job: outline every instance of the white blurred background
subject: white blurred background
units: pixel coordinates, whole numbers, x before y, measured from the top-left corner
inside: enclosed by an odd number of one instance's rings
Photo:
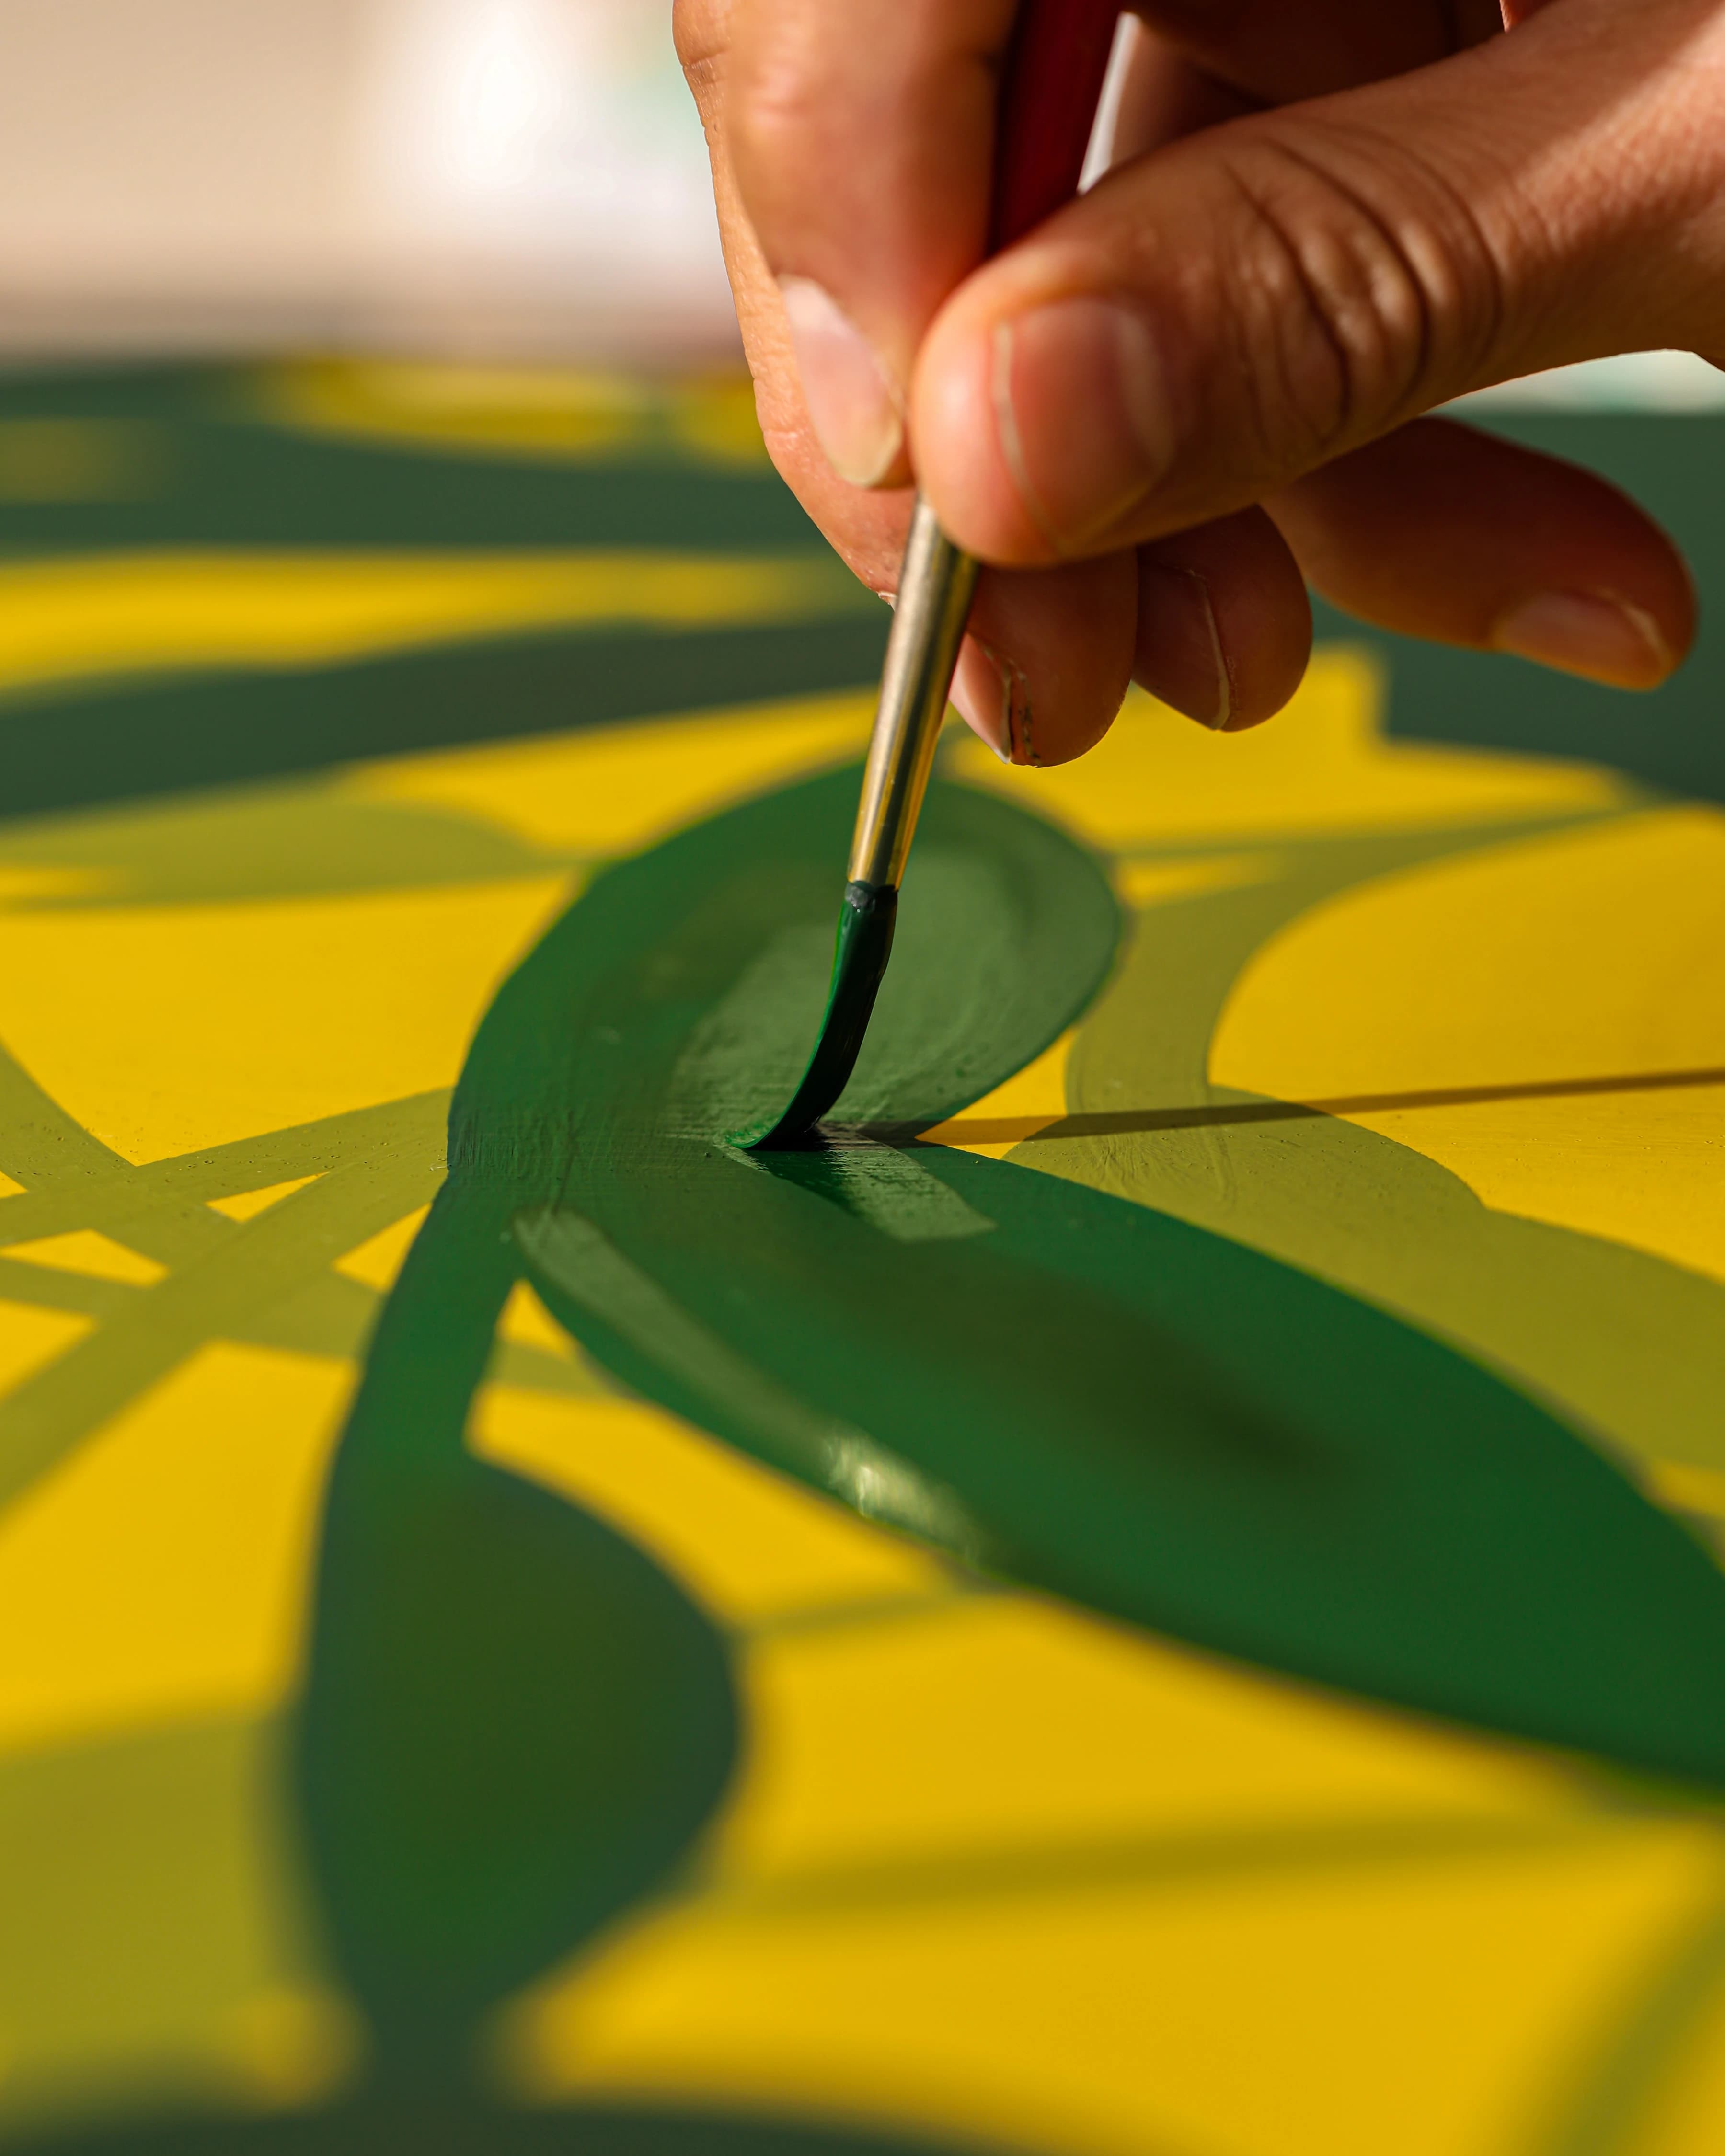
[[[701,360],[737,349],[708,192],[704,142],[670,45],[670,0],[0,0],[0,348],[12,354],[318,348],[521,357]]]
[[[685,367],[732,357],[738,350],[708,193],[704,144],[670,46],[670,0],[0,0],[0,358],[305,350]],[[1725,405],[1725,376],[1686,354],[1658,353],[1601,362],[1491,392],[1491,402],[1697,409]]]

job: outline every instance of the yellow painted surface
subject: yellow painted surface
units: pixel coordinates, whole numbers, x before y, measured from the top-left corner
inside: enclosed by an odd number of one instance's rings
[[[16,1389],[24,1379],[59,1357],[90,1330],[94,1321],[81,1314],[0,1300],[0,1398]]]
[[[766,1635],[747,1651],[748,1772],[714,1842],[706,1883],[534,1989],[505,2022],[502,2055],[515,2082],[542,2101],[636,2092],[793,2106],[1097,2156],[1168,2148],[1471,2156],[1573,2074],[1572,2048],[1725,1877],[1725,1842],[1713,1828],[1625,1821],[1590,1809],[1557,1762],[1276,1683],[1022,1596],[1007,1595]],[[701,1553],[670,1552],[702,1520],[716,1548],[733,1539],[712,1506],[679,1505],[670,1530],[642,1517],[639,1490],[665,1481],[655,1455],[598,1503],[713,1598]]]
[[[809,2105],[1076,2156],[1223,2151],[1229,2156],[1469,2156],[1518,2147],[1518,2132],[1575,2073],[1577,2044],[1620,1998],[1625,1975],[1654,1957],[1725,1870],[1717,1836],[1699,1827],[1621,1825],[1531,1853],[1256,1864],[1206,1876],[1111,1880],[1056,1892],[877,1894],[850,1907],[698,1904],[649,1919],[565,1988],[536,2002],[510,2035],[511,2062],[526,2085],[547,2094],[644,2088]]]
[[[452,1084],[470,1039],[497,984],[567,898],[562,878],[543,876],[430,890],[198,906],[17,915],[0,918],[0,975],[7,983],[6,1042],[36,1078],[87,1130],[135,1162],[157,1158]]]
[[[959,1599],[942,1613],[767,1639],[750,1651],[755,1754],[718,1852],[721,1873],[744,1880],[942,1856],[953,1861],[1004,1851],[1035,1864],[1035,1853],[1163,1836],[1288,1830],[1319,1822],[1548,1815],[1574,1804],[1563,1774],[1543,1758],[1337,1700],[1111,1626],[1052,1602],[1016,1594]]]
[[[421,1207],[336,1260],[336,1270],[380,1292],[386,1292],[393,1284],[426,1216],[429,1207]]]
[[[1496,1209],[1613,1238],[1725,1279],[1725,813],[1687,805],[1649,812],[1384,878],[1317,906],[1261,947],[1239,980],[1211,1044],[1214,1081],[1285,1099],[1318,1101],[1443,1163]]]
[[[1725,1517],[1725,1472],[1670,1461],[1650,1462],[1644,1471],[1649,1488],[1658,1499],[1680,1510]]]
[[[498,1320],[496,1335],[503,1340],[572,1360],[577,1352],[569,1335],[552,1317],[526,1282],[519,1281],[513,1286]]]
[[[278,1985],[258,1991],[239,2002],[227,2016],[221,2034],[228,2057],[249,2085],[256,2100],[270,2106],[302,2106],[337,2092],[362,2061],[366,2034],[355,2012],[331,1990]]]
[[[0,1670],[0,1752],[68,1742],[90,1733],[220,1714],[262,1714],[284,1702],[297,1676],[314,1518],[329,1451],[356,1374],[350,1364],[219,1343],[208,1347],[123,1411],[0,1517],[0,1635],[8,1644]]]
[[[1721,2120],[1725,2120],[1725,1998],[1717,1994],[1704,2001],[1679,2045],[1669,2085],[1650,2107],[1641,2131],[1634,2142],[1634,2156],[1717,2156],[1722,2140]]]
[[[1104,848],[1118,850],[1204,836],[1250,838],[1413,828],[1608,807],[1625,796],[1622,783],[1590,765],[1391,742],[1380,735],[1383,682],[1370,657],[1353,646],[1318,646],[1306,681],[1287,709],[1271,723],[1240,734],[1212,734],[1135,690],[1104,743],[1079,761],[1045,772],[1004,767],[975,741],[956,744],[949,768],[967,780],[1005,793],[1030,810],[1057,818]]]
[[[69,2112],[146,2106],[175,2087],[248,2111],[329,2096],[352,2070],[364,2039],[355,2014],[328,1979],[304,1909],[300,1858],[285,1807],[270,1800],[288,1732],[281,1723],[238,1720],[174,1724],[55,1750],[0,1758],[0,2021],[8,2061],[0,2097],[8,2143],[37,2139],[27,2127]]]
[[[113,880],[100,871],[18,863],[0,865],[0,906],[94,896],[110,887]]]
[[[254,1190],[207,1200],[213,1209],[237,1222],[250,1219],[294,1192],[305,1187],[316,1178],[310,1176],[290,1179]]]
[[[1470,1105],[1439,1110],[1353,1114],[1348,1117],[1444,1164],[1497,1210],[1611,1238],[1725,1281],[1725,1081],[1717,1086],[1662,1092],[1633,1092],[1603,1098]]]
[[[517,553],[259,551],[229,552],[152,552],[0,564],[0,690],[39,690],[51,683],[162,669],[316,667],[395,651],[531,630],[654,625],[672,629],[805,619],[853,603],[851,579],[830,557],[693,554],[649,550]]]
[[[84,1229],[3,1246],[6,1257],[81,1275],[139,1286],[150,1286],[166,1276],[166,1269],[162,1264],[98,1231]]]
[[[1274,851],[1202,856],[1194,860],[1127,860],[1117,865],[1115,880],[1121,896],[1128,906],[1139,910],[1174,899],[1263,880],[1276,873],[1279,863]]]
[[[568,1401],[489,1382],[475,1401],[469,1442],[480,1455],[567,1494],[641,1543],[724,1622],[744,1625],[789,1610],[937,1592],[944,1577],[934,1562],[911,1545],[860,1522],[838,1506],[714,1443],[657,1405],[622,1399]]]
[[[926,1140],[994,1158],[1004,1158],[1014,1146],[1062,1118],[1067,1111],[1065,1071],[1078,1029],[1072,1028],[1021,1070],[957,1116],[923,1133]],[[1276,855],[1261,852],[1202,856],[1189,860],[1124,861],[1116,865],[1115,881],[1123,901],[1137,911],[1209,891],[1257,881],[1275,872]]]
[[[1076,1030],[1069,1029],[1030,1064],[956,1116],[925,1132],[926,1141],[1002,1159],[1014,1145],[1066,1113],[1065,1072]]]
[[[723,465],[760,466],[766,458],[748,378],[731,371],[667,382],[593,370],[325,359],[279,367],[263,377],[261,403],[273,418],[308,430],[459,453],[556,461],[590,462],[658,443]]]
[[[764,704],[546,739],[398,759],[363,767],[343,782],[344,790],[368,798],[427,804],[480,817],[547,850],[600,855],[635,850],[675,827],[761,788],[863,754],[873,717],[873,694],[845,694]]]

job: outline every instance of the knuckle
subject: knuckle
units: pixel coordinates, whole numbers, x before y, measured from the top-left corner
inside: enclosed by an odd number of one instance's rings
[[[672,16],[673,40],[680,67],[691,83],[709,78],[719,69],[730,41],[730,8],[726,0],[674,0]]]
[[[851,146],[862,157],[887,152],[896,141],[952,126],[954,102],[975,87],[992,98],[1002,12],[1001,0],[870,0],[845,8],[829,0],[737,0],[730,95],[737,131],[762,158],[805,157],[799,189],[806,191],[807,171],[830,170]]]
[[[1500,267],[1461,192],[1404,146],[1351,139],[1333,131],[1322,137],[1282,135],[1255,144],[1229,167],[1243,228],[1233,237],[1228,291],[1240,377],[1246,384],[1251,421],[1277,464],[1316,462],[1365,440],[1440,399],[1468,377],[1495,341],[1503,312]]]

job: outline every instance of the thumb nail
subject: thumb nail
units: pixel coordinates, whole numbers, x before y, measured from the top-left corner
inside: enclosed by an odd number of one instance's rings
[[[951,693],[951,701],[970,727],[1004,763],[1031,762],[1028,684],[1023,670],[972,635],[963,644]]]
[[[1196,572],[1173,567],[1140,557],[1137,680],[1152,694],[1182,714],[1219,732],[1227,729],[1234,711],[1233,684],[1207,582]]]
[[[804,277],[784,276],[778,280],[804,402],[821,449],[838,475],[854,485],[867,487],[877,484],[896,462],[904,437],[900,398],[867,341],[823,286]]]

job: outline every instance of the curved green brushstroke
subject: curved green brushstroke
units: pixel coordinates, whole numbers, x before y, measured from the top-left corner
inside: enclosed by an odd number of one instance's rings
[[[792,1099],[767,1130],[738,1132],[734,1142],[753,1150],[782,1149],[803,1143],[836,1103],[852,1075],[890,957],[899,894],[896,886],[874,886],[854,879],[847,885],[839,906],[832,975],[826,1004],[808,1066]]]
[[[994,1226],[987,1236],[902,1245],[788,1178],[774,1188],[716,1154],[634,1203],[585,1192],[583,1236],[552,1240],[557,1214],[526,1216],[517,1229],[542,1295],[590,1348],[631,1384],[784,1470],[1017,1579],[1250,1661],[1398,1702],[1716,1784],[1725,1781],[1725,1588],[1697,1547],[1563,1427],[1476,1364],[1307,1276],[1178,1222],[1023,1170],[928,1148],[927,1171]],[[665,1337],[648,1286],[685,1316],[680,1333]],[[716,1216],[707,1232],[691,1219],[690,1200]]]
[[[729,1780],[736,1721],[726,1650],[711,1626],[650,1558],[576,1506],[480,1461],[464,1445],[467,1404],[485,1367],[497,1316],[518,1270],[506,1234],[514,1193],[466,1183],[441,1191],[386,1309],[331,1475],[298,1765],[305,1829],[339,1965],[364,2005],[372,2030],[373,2084],[384,2088],[459,2082],[472,2071],[471,2031],[485,2009],[639,1898],[675,1865]]]
[[[442,2084],[454,2106],[485,2010],[670,1878],[721,1797],[732,1767],[733,1708],[721,1644],[670,1580],[598,1521],[471,1455],[464,1431],[504,1299],[522,1272],[588,1350],[627,1384],[804,1483],[999,1575],[1293,1675],[1700,1783],[1725,1785],[1725,1585],[1695,1544],[1563,1425],[1476,1363],[1365,1303],[1228,1239],[1065,1178],[913,1141],[1024,1065],[1074,1019],[1113,965],[1119,916],[1097,865],[1061,834],[999,800],[942,786],[932,790],[895,966],[830,1143],[751,1157],[720,1137],[773,1108],[794,1079],[825,987],[831,861],[841,854],[855,781],[839,773],[723,814],[602,875],[504,987],[477,1036],[451,1111],[450,1173],[382,1322],[331,1486],[300,1773],[311,1852],[341,1966],[367,2011],[376,2047],[367,2104]]]
[[[487,1019],[452,1117],[452,1169],[386,1309],[331,1477],[298,1768],[309,1843],[338,1964],[367,2013],[376,2090],[461,2082],[484,2010],[670,1877],[726,1788],[734,1753],[734,1707],[722,1642],[651,1560],[578,1508],[480,1461],[464,1445],[469,1400],[485,1368],[499,1310],[525,1264],[510,1223],[549,1214],[554,1241],[582,1230],[562,1204],[573,1151],[590,1144],[583,1093],[609,1105],[613,1086],[570,1079],[570,1055],[591,1055],[645,1114],[643,1132],[716,1110],[742,1122],[783,1087],[775,1064],[804,1052],[807,925],[829,910],[831,838],[847,818],[855,779],[845,773],[741,810],[658,851],[659,876],[613,874],[553,931]],[[889,996],[849,1097],[868,1112],[917,1122],[975,1096],[1054,1039],[1093,992],[1112,955],[1118,920],[1106,881],[1088,858],[1031,819],[961,794],[935,813],[917,885],[923,910],[902,983]],[[991,1227],[907,1157],[876,1144],[856,1156],[879,1163],[896,1230],[947,1247]],[[725,1380],[788,1450],[824,1441],[801,1406],[718,1344]],[[580,997],[583,968],[602,999],[619,952],[655,1045],[647,1070]],[[851,1447],[849,1494],[863,1502],[894,1489],[891,1464]],[[787,1188],[726,1157],[723,1170],[776,1211]],[[649,1304],[660,1344],[677,1339],[677,1315]],[[903,1517],[933,1527],[909,1476]],[[633,925],[615,951],[612,911],[620,903]],[[626,1148],[593,1168],[628,1178]]]
[[[478,1031],[450,1111],[451,1171],[514,1183],[553,1204],[567,1184],[634,1180],[653,1163],[700,1152],[718,1132],[760,1122],[783,1105],[800,1075],[825,1000],[832,963],[833,860],[843,859],[858,776],[848,769],[805,782],[713,819],[600,875],[504,986]],[[956,1111],[1014,1073],[1060,1034],[1095,993],[1113,959],[1120,919],[1107,880],[1094,860],[1050,825],[979,793],[936,788],[905,886],[894,953],[866,1043],[832,1121],[904,1136]]]
[[[715,1138],[781,1096],[820,1001],[830,860],[849,802],[843,778],[798,788],[707,824],[603,877],[505,988],[476,1042],[452,1113],[453,1158],[471,1173],[513,1169],[536,1195],[517,1206],[516,1235],[540,1291],[593,1353],[631,1385],[799,1478],[1015,1579],[1292,1674],[1691,1779],[1725,1782],[1725,1587],[1697,1546],[1559,1422],[1471,1361],[1317,1279],[1168,1216],[1010,1163],[916,1147],[886,1156],[979,1231],[906,1239],[881,1227],[897,1204],[865,1146],[744,1160]],[[839,1109],[880,1129],[924,1125],[1016,1068],[1060,1014],[1008,1045],[1006,1018],[1053,985],[1096,981],[1106,967],[1076,849],[1005,804],[942,788],[925,836],[924,875],[946,880],[938,906],[906,890],[906,918],[938,925],[890,974],[869,1059]]]

